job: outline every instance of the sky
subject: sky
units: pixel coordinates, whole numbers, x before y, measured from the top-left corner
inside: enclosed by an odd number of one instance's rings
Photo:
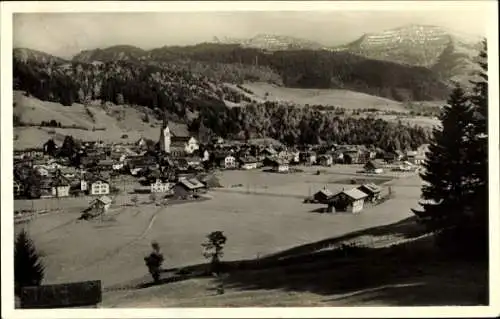
[[[354,40],[366,33],[378,32],[411,24],[419,24],[436,25],[471,34],[485,35],[484,9],[469,8],[465,9],[422,11],[318,11],[248,11],[216,12],[156,12],[140,13],[132,12],[110,13],[101,12],[83,13],[13,13],[13,46],[39,50],[62,57],[70,57],[81,51],[124,44],[138,46],[146,50],[167,45],[187,45],[210,41],[216,36],[220,38],[227,37],[247,38],[262,33],[286,35],[312,40],[327,45],[343,44]]]

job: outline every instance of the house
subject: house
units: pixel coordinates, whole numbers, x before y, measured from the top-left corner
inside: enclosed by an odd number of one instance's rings
[[[208,150],[204,150],[203,153],[202,161],[205,162],[209,160],[210,158],[210,152],[209,154]]]
[[[224,157],[224,168],[227,169],[232,169],[237,167],[237,162],[235,157],[231,155],[228,155]]]
[[[156,182],[151,184],[151,193],[164,193],[169,191],[171,187],[171,183],[165,182],[163,182],[159,179],[157,179]]]
[[[305,165],[314,165],[316,162],[317,157],[315,153],[313,152],[302,152],[299,154],[300,162],[307,164]]]
[[[344,153],[341,151],[340,151],[337,150],[332,152],[332,157],[333,163],[338,163],[340,164],[344,163]]]
[[[185,158],[188,166],[196,166],[201,164],[202,160],[200,157],[194,156],[190,156]]]
[[[370,173],[379,174],[383,173],[383,170],[379,163],[376,162],[371,160],[364,165],[364,168],[365,172]]]
[[[199,192],[199,191],[205,187],[203,184],[195,179],[180,178],[173,188],[173,192],[175,197],[180,198],[187,198],[193,196]]]
[[[247,156],[239,158],[240,168],[245,170],[256,169],[258,166],[258,160],[254,157],[250,156]]]
[[[103,159],[105,160],[100,160],[97,162],[97,166],[102,170],[109,170],[113,169],[114,161],[110,159]]]
[[[13,185],[13,193],[15,198],[20,196],[22,195],[24,191],[24,187],[22,183],[18,181],[14,180]]]
[[[272,146],[268,146],[270,147],[267,147],[263,150],[261,152],[262,155],[267,156],[277,156],[278,154],[278,153]]]
[[[88,181],[87,187],[88,193],[91,195],[108,195],[110,192],[110,186],[109,182],[102,178],[98,177],[95,177]]]
[[[332,156],[327,154],[319,155],[317,161],[319,165],[326,166],[331,166],[333,163],[333,158]]]
[[[418,151],[408,151],[406,154],[406,160],[411,163],[417,165],[419,165],[423,163],[425,159],[426,158],[425,153],[421,153]]]
[[[334,194],[325,187],[326,188],[322,189],[313,195],[313,198],[316,202],[321,203],[326,203],[332,198]]]
[[[367,194],[358,189],[353,189],[349,190],[344,190],[331,197],[329,204],[334,206],[336,211],[343,211],[352,213],[356,213],[360,212],[363,208],[365,198],[367,198]]]
[[[112,199],[107,196],[102,196],[92,201],[89,208],[93,210],[94,212],[93,216],[100,214],[105,214],[108,210],[112,202]]]
[[[289,172],[289,165],[287,161],[278,159],[273,161],[272,170],[280,173]]]
[[[361,159],[361,152],[358,150],[348,150],[343,153],[344,163],[349,164],[356,164],[360,163]]]
[[[47,168],[40,166],[39,165],[36,169],[40,175],[40,176],[45,177],[49,176],[49,170]]]
[[[373,202],[377,201],[380,199],[381,189],[380,187],[372,183],[367,183],[369,184],[364,184],[358,187],[357,189],[368,195],[366,200]]]
[[[40,182],[40,198],[49,198],[53,197],[52,192],[52,179],[49,177],[44,177]]]
[[[59,176],[53,179],[52,178],[51,189],[51,195],[54,197],[69,197],[70,183],[67,179],[62,176]]]

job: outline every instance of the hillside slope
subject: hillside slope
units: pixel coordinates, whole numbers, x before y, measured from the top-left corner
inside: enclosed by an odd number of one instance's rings
[[[70,135],[77,139],[88,140],[100,140],[108,142],[134,143],[142,137],[158,141],[161,122],[149,115],[149,123],[144,122],[145,114],[151,114],[146,108],[110,104],[104,105],[90,105],[74,104],[70,107],[54,102],[43,101],[31,96],[26,96],[24,92],[14,91],[14,106],[13,113],[25,126],[14,127],[14,134],[15,138],[14,149],[23,149],[42,146],[48,139],[53,138],[56,142],[61,143],[66,135]],[[186,134],[188,126],[178,123],[169,124],[175,132]],[[47,122],[52,120],[61,123],[62,128],[48,127],[38,127],[42,121]],[[92,118],[89,113],[93,114]]]

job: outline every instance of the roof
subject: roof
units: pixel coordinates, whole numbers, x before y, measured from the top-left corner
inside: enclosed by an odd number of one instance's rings
[[[195,189],[199,188],[204,187],[204,185],[196,179],[192,178],[194,179],[181,178],[179,181],[179,183],[189,189]]]
[[[113,165],[114,161],[112,160],[99,160],[98,165],[102,165],[104,166],[109,165],[109,166]]]
[[[368,196],[367,194],[358,189],[354,188],[355,189],[345,190],[340,193],[343,193],[353,199],[356,200],[362,199]]]
[[[320,194],[321,194],[327,197],[330,197],[334,195],[331,191],[325,188],[326,189],[322,189],[316,193],[315,194],[315,195]]]
[[[369,184],[364,184],[357,188],[364,188],[373,193],[379,193],[381,190],[381,188],[373,183],[367,183]]]
[[[107,196],[102,196],[96,200],[99,201],[105,204],[110,204],[112,202],[111,198],[110,198]]]
[[[189,131],[186,124],[182,124],[173,122],[169,122],[168,125],[168,127],[171,133],[172,137],[182,137],[186,136],[190,137]]]
[[[246,157],[241,157],[239,160],[243,163],[257,163],[258,161],[255,157],[251,156],[244,156]]]
[[[91,176],[93,177],[90,177],[88,181],[90,184],[94,183],[98,181],[101,181],[106,183],[109,184],[109,180],[108,182],[105,178],[96,176]]]

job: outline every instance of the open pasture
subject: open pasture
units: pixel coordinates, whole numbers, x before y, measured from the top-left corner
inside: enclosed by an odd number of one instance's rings
[[[399,102],[392,100],[363,93],[348,90],[338,89],[310,89],[288,88],[266,83],[247,83],[242,86],[252,91],[255,98],[259,101],[291,102],[300,105],[326,105],[335,106],[348,109],[360,109],[373,108],[381,110],[392,110],[402,112],[407,112],[407,109]]]
[[[221,173],[222,183],[244,183],[241,176],[247,175],[247,179],[260,187],[268,186],[269,194],[254,194],[243,191],[233,192],[228,189],[210,192],[211,200],[162,207],[151,204],[135,206],[111,206],[109,213],[103,220],[78,221],[79,210],[75,208],[59,213],[48,214],[35,219],[29,225],[15,226],[27,228],[35,243],[43,253],[47,269],[46,284],[52,283],[85,280],[102,280],[104,287],[126,283],[148,274],[142,258],[150,251],[150,243],[154,240],[159,242],[165,257],[164,267],[169,268],[204,262],[201,244],[209,232],[223,230],[228,238],[224,260],[250,259],[354,231],[395,222],[411,215],[410,209],[416,206],[419,193],[419,181],[410,182],[410,177],[404,186],[397,187],[398,180],[394,180],[395,198],[373,207],[368,207],[360,214],[320,214],[311,212],[323,205],[302,203],[302,198],[308,195],[309,182],[317,185],[318,189],[323,186],[324,180],[333,176],[306,174],[302,177],[295,174],[275,174],[258,172],[228,171]],[[297,195],[293,196],[280,196],[279,194]]]

